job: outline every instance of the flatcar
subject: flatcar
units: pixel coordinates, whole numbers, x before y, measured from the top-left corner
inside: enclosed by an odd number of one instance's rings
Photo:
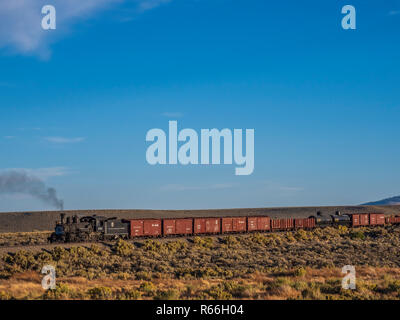
[[[337,212],[331,215],[323,215],[319,213],[307,218],[271,218],[267,216],[224,217],[173,218],[151,219],[126,219],[108,218],[94,215],[81,217],[75,216],[65,218],[65,214],[61,214],[61,220],[56,223],[55,230],[49,238],[49,242],[72,242],[106,240],[121,238],[138,238],[207,235],[230,234],[260,232],[270,232],[289,231],[303,229],[325,228],[331,226],[345,226],[355,228],[369,226],[379,226],[395,224],[400,224],[400,216],[385,217],[382,213],[368,213],[344,214]]]

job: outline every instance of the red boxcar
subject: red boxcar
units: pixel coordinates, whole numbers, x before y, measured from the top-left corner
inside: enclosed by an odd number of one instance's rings
[[[247,231],[251,232],[254,231],[269,231],[271,228],[271,219],[268,217],[248,217],[247,220]]]
[[[128,220],[130,224],[130,236],[131,238],[135,237],[150,236],[161,236],[162,234],[161,229],[161,220],[151,219],[138,219],[134,220]]]
[[[363,226],[368,226],[369,224],[369,214],[360,214],[360,225]]]
[[[351,217],[352,227],[364,226],[368,226],[369,224],[369,214],[352,214]]]
[[[246,218],[245,217],[241,217],[239,218],[223,218],[221,219],[222,227],[222,233],[239,232],[246,232],[247,228],[246,222]]]
[[[143,232],[144,236],[160,236],[162,233],[162,224],[161,220],[150,219],[148,220],[144,220],[143,225]]]
[[[233,231],[236,232],[246,232],[247,228],[247,219],[244,217],[239,217],[237,218],[232,218],[233,226]]]
[[[206,233],[220,233],[221,231],[220,223],[220,219],[218,218],[206,218],[205,221],[205,227]]]
[[[221,229],[220,218],[197,218],[195,219],[194,220],[194,234],[213,234],[220,233]]]
[[[355,227],[360,226],[360,215],[356,214],[352,214],[351,217],[351,223],[352,227]]]
[[[400,216],[396,216],[394,219],[394,223],[398,224],[399,222],[400,224]]]
[[[202,234],[206,233],[206,225],[205,220],[207,219],[197,218],[195,219],[194,220],[194,234]]]
[[[315,228],[316,224],[315,222],[315,218],[308,218],[306,219],[305,220],[305,228],[307,229],[311,229]]]
[[[229,233],[233,231],[233,222],[232,218],[222,218],[221,221],[222,233]]]
[[[295,228],[298,229],[311,229],[315,227],[315,219],[313,218],[302,218],[298,219],[295,219]]]
[[[385,223],[385,218],[384,214],[379,214],[371,213],[369,216],[370,225],[384,225]]]
[[[176,234],[180,234],[187,235],[193,234],[193,220],[191,219],[176,219]]]
[[[271,228],[275,230],[290,230],[294,228],[294,219],[292,218],[288,218],[286,219],[272,219],[271,222]]]
[[[143,220],[129,220],[130,224],[130,236],[131,238],[135,237],[139,237],[143,236]]]
[[[385,215],[383,214],[377,214],[377,225],[384,225],[385,223]]]
[[[251,232],[254,231],[258,231],[258,218],[256,217],[248,217],[247,220],[247,231]]]
[[[257,226],[259,231],[267,231],[271,229],[271,219],[268,217],[257,217]]]
[[[174,219],[164,219],[163,222],[163,235],[166,236],[171,235],[175,235],[176,233],[176,220]]]
[[[297,229],[301,229],[305,228],[304,223],[304,219],[295,219],[295,228]]]

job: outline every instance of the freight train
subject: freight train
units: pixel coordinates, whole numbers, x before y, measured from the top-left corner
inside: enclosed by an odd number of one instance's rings
[[[310,230],[319,227],[337,226],[342,225],[350,227],[377,226],[400,224],[400,216],[393,216],[387,217],[380,213],[369,213],[343,214],[337,212],[332,215],[323,215],[319,213],[308,218],[286,218],[276,219],[265,216],[225,217],[175,218],[149,219],[126,219],[108,218],[94,215],[81,217],[75,216],[65,218],[65,214],[61,214],[61,219],[56,223],[55,230],[48,239],[51,242],[71,242],[94,241],[118,239],[160,237],[209,235],[260,232],[267,232],[290,231],[302,229]]]

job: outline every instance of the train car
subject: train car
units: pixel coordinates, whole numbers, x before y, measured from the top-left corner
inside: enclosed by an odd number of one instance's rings
[[[86,241],[109,240],[122,238],[158,237],[219,234],[239,233],[243,232],[288,231],[302,229],[311,229],[318,227],[346,225],[350,227],[373,226],[379,226],[395,224],[400,224],[400,216],[385,217],[383,213],[371,213],[343,214],[337,212],[333,215],[323,215],[319,212],[314,216],[307,218],[280,218],[272,219],[268,216],[207,218],[181,218],[151,219],[131,219],[127,220],[114,218],[108,218],[94,215],[81,217],[75,216],[65,218],[65,214],[61,214],[61,220],[56,223],[55,230],[48,239],[51,242],[73,242]]]
[[[310,218],[315,220],[315,225],[322,228],[324,227],[331,226],[333,222],[332,219],[332,217],[327,215],[323,215],[319,213],[316,214],[318,215],[309,217]]]
[[[268,217],[264,216],[262,217],[247,217],[247,230],[248,232],[261,231],[270,231],[271,229],[271,219]]]
[[[176,233],[179,235],[189,235],[193,234],[193,219],[176,219]]]
[[[194,221],[194,229],[193,233],[196,234],[216,234],[221,233],[221,223],[220,218],[195,218]]]
[[[370,224],[369,214],[367,213],[362,213],[360,214],[353,214],[349,215],[351,218],[351,227],[359,227],[371,225]]]
[[[237,233],[246,232],[247,230],[247,222],[245,217],[230,217],[228,218],[221,218],[221,227],[222,233]]]
[[[294,219],[292,218],[285,218],[283,219],[272,219],[271,222],[271,229],[274,230],[290,230],[294,229]]]
[[[65,218],[65,214],[60,214],[60,221],[56,223],[55,232],[52,233],[48,239],[49,242],[76,242],[87,241],[108,240],[120,238],[128,238],[129,232],[129,223],[124,222],[115,218],[109,218],[95,215],[91,216],[78,217],[77,215]]]
[[[348,227],[351,226],[351,217],[348,215],[343,215],[339,213],[338,213],[334,215],[331,215],[332,223],[335,225],[343,225]]]
[[[311,229],[315,227],[315,219],[313,218],[296,218],[298,219],[294,219],[295,230],[296,229]]]
[[[400,222],[400,216],[388,216],[390,217],[385,217],[385,224],[399,224]]]
[[[176,220],[174,219],[163,219],[162,224],[163,225],[162,232],[163,236],[176,235]]]
[[[163,219],[162,222],[163,227],[162,230],[162,235],[164,236],[185,235],[189,235],[193,233],[193,220],[191,219]]]
[[[221,233],[220,220],[220,218],[207,218],[205,219],[206,229],[206,233],[211,234],[216,234]]]
[[[130,238],[141,237],[158,237],[162,235],[162,220],[160,219],[135,219],[133,220],[127,220],[130,224],[130,235],[129,233]]]
[[[370,225],[374,226],[375,225],[384,225],[385,223],[385,218],[384,214],[371,213],[369,216]]]
[[[360,225],[363,226],[368,226],[369,224],[369,214],[361,214],[359,215],[360,217]]]

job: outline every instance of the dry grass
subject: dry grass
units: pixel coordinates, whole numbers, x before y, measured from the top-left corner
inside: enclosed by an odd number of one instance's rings
[[[6,280],[0,280],[0,299],[112,299],[147,300],[151,299],[174,300],[181,299],[233,300],[237,299],[262,300],[310,299],[327,300],[350,299],[400,299],[400,268],[374,268],[375,276],[371,276],[372,269],[368,267],[358,269],[357,287],[355,291],[341,289],[341,282],[342,276],[339,269],[307,269],[306,275],[302,277],[291,275],[283,277],[279,274],[273,273],[268,274],[257,272],[244,277],[227,280],[218,279],[200,280],[155,279],[151,281],[135,280],[121,280],[109,278],[100,278],[91,280],[81,277],[62,277],[57,279],[57,290],[44,291],[41,287],[41,278],[37,273],[25,272]]]
[[[219,299],[400,299],[400,262],[397,249],[400,244],[400,227],[349,230],[342,227],[273,234],[249,234],[210,238],[176,239],[167,241],[143,240],[133,243],[122,241],[116,242],[109,249],[94,245],[87,247],[55,248],[41,252],[19,251],[14,254],[6,254],[0,257],[0,298],[7,299]],[[41,269],[46,263],[56,266],[58,286],[56,290],[44,292],[41,286]],[[354,265],[357,270],[357,291],[346,291],[341,289],[341,268],[346,265]]]
[[[45,244],[48,242],[47,239],[50,236],[51,232],[38,231],[36,232],[29,232],[7,233],[0,233],[0,247],[14,246],[25,245],[34,245]]]

